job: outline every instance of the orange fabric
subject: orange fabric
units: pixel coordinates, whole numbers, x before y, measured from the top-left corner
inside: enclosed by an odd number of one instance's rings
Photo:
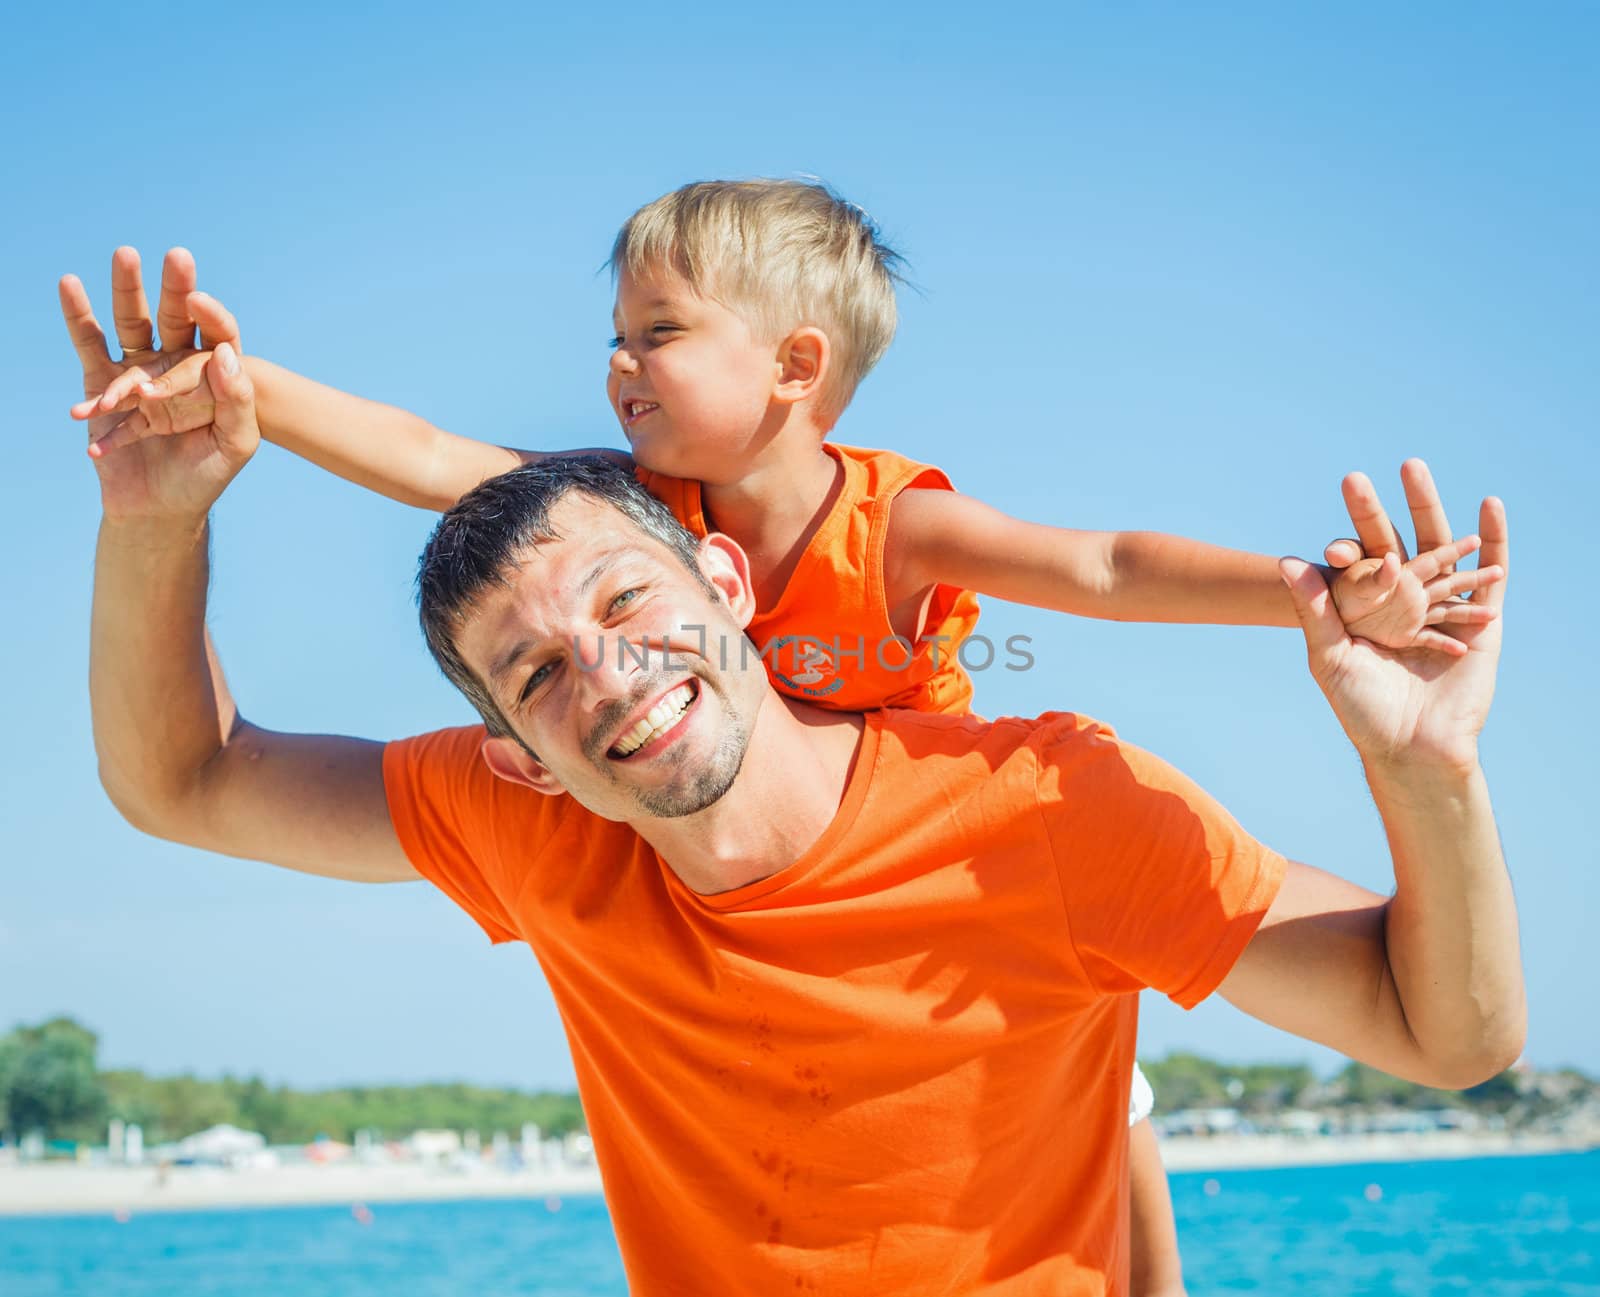
[[[410,860],[498,940],[525,939],[538,956],[562,1014],[633,1297],[809,1293],[840,1297],[1123,1293],[1126,1273],[1126,1118],[1139,986],[1154,985],[1188,1007],[1212,991],[1244,948],[1276,892],[1284,865],[1182,775],[1092,721],[1066,714],[994,722],[894,710],[869,714],[857,762],[833,822],[805,856],[770,878],[713,898],[693,894],[640,837],[574,803],[494,779],[479,756],[480,726],[390,743],[383,762],[392,821]]]
[[[952,586],[938,586],[925,613],[917,646],[895,640],[886,603],[883,552],[893,498],[908,487],[954,490],[943,471],[890,452],[824,443],[824,450],[843,467],[845,476],[837,499],[812,538],[775,606],[758,612],[746,632],[762,654],[775,688],[790,696],[837,710],[863,711],[888,706],[963,715],[970,710],[973,685],[957,659],[958,645],[972,633],[980,611],[975,594]],[[682,524],[701,538],[714,528],[705,514],[700,483],[639,470],[638,481],[671,508]]]

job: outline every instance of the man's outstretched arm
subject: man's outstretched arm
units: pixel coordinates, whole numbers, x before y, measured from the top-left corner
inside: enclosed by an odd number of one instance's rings
[[[1405,1078],[1449,1089],[1477,1084],[1516,1060],[1526,1036],[1526,1010],[1515,905],[1476,744],[1492,698],[1501,637],[1501,620],[1444,627],[1468,648],[1459,658],[1391,653],[1347,636],[1314,569],[1287,559],[1285,569],[1306,638],[1311,669],[1359,753],[1388,838],[1397,886],[1389,899],[1320,871],[1294,864],[1255,937],[1221,986],[1225,997],[1252,1015]],[[1414,460],[1402,470],[1420,547],[1448,542],[1449,526],[1426,467]],[[1505,510],[1491,498],[1480,511],[1481,565],[1506,571],[1509,555]],[[1506,584],[1502,579],[1477,596],[1499,612]]]
[[[122,815],[144,832],[193,846],[333,877],[374,882],[416,878],[390,825],[382,776],[382,745],[349,738],[276,733],[255,727],[239,716],[204,628],[207,568],[205,520],[186,525],[104,518],[97,548],[91,643],[91,703],[102,784]]]
[[[205,634],[207,511],[259,444],[248,383],[232,345],[220,342],[205,375],[216,403],[215,422],[180,435],[152,438],[96,458],[104,513],[97,552],[91,643],[91,700],[102,781],[121,812],[144,831],[192,845],[332,876],[372,882],[415,878],[389,822],[378,745],[344,738],[273,734],[240,719]],[[86,370],[106,356],[105,342],[82,294],[63,290],[68,322]],[[117,302],[119,327],[127,310],[145,311],[141,293],[138,302]]]

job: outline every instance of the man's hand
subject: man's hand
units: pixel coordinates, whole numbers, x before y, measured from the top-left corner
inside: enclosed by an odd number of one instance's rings
[[[83,285],[76,275],[63,276],[58,288],[63,315],[83,369],[85,400],[72,407],[73,418],[90,421],[90,444],[97,443],[127,419],[135,407],[130,394],[139,383],[153,380],[196,354],[194,332],[199,321],[204,345],[208,350],[223,340],[240,350],[237,327],[226,312],[212,312],[202,320],[188,305],[195,292],[196,272],[193,256],[183,248],[170,249],[164,261],[158,313],[160,348],[156,347],[157,329],[151,324],[138,251],[127,246],[116,249],[112,259],[113,317],[122,359],[112,360]],[[191,387],[199,369],[192,367]]]
[[[1422,557],[1405,565],[1432,600],[1426,627],[1415,639],[1418,648],[1442,648],[1442,652],[1399,651],[1374,644],[1344,622],[1318,570],[1298,559],[1285,558],[1280,566],[1305,634],[1311,671],[1367,766],[1418,772],[1437,769],[1463,774],[1477,767],[1477,739],[1491,702],[1501,640],[1499,613],[1503,605],[1508,539],[1503,504],[1487,498],[1480,509],[1481,555],[1477,572],[1456,575],[1449,565],[1476,546],[1475,538],[1456,543],[1429,471],[1420,459],[1405,463],[1401,474]],[[1346,499],[1368,557],[1381,560],[1371,580],[1396,589],[1403,574],[1397,538],[1367,480],[1354,474],[1346,483]],[[1455,599],[1455,593],[1472,593],[1470,603]],[[1446,648],[1432,639],[1452,641]]]
[[[222,304],[205,292],[188,293],[185,306],[192,321],[199,327],[206,349],[184,351],[163,370],[137,364],[127,367],[112,380],[98,398],[89,398],[71,408],[72,418],[90,421],[90,455],[98,457],[147,437],[188,432],[211,424],[215,406],[203,376],[216,342],[226,341],[239,351],[237,322]],[[153,408],[158,401],[164,407],[158,417]]]
[[[158,317],[163,348],[158,352],[135,251],[123,247],[113,257],[113,311],[123,359],[113,362],[82,283],[74,276],[64,277],[59,287],[63,314],[84,371],[86,401],[73,412],[90,420],[90,452],[100,478],[103,508],[108,519],[200,520],[259,443],[249,381],[238,362],[237,331],[224,335],[232,317],[211,316],[201,338],[213,353],[204,357],[194,349],[194,322],[187,308],[194,281],[193,259],[179,248],[168,254]],[[207,419],[175,431],[170,405],[136,406],[137,398],[115,395],[186,362],[198,371]]]

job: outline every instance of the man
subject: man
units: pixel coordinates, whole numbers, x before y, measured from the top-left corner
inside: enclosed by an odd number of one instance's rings
[[[1314,673],[1363,760],[1394,856],[1396,893],[1388,900],[1263,848],[1185,778],[1090,721],[1066,714],[991,723],[911,713],[827,713],[776,695],[741,632],[754,607],[743,553],[722,536],[697,543],[621,469],[592,460],[555,461],[488,482],[448,514],[427,547],[420,579],[424,628],[436,657],[488,723],[393,744],[267,732],[239,718],[205,636],[206,516],[260,436],[233,340],[207,339],[215,424],[180,435],[150,437],[96,459],[104,511],[97,562],[90,689],[103,782],[121,812],[146,832],[210,849],[365,882],[429,877],[498,940],[526,939],[537,951],[563,1013],[633,1292],[1100,1293],[1124,1290],[1125,1118],[1138,988],[1153,985],[1188,1006],[1216,989],[1250,1014],[1412,1080],[1453,1087],[1482,1081],[1519,1053],[1525,1024],[1515,913],[1476,747],[1498,664],[1499,622],[1446,626],[1469,650],[1462,656],[1386,654],[1345,636],[1315,570],[1286,559]],[[116,369],[75,281],[62,292],[89,389]],[[1411,463],[1405,476],[1420,546],[1443,544],[1449,527],[1424,468]],[[116,311],[123,348],[138,357],[154,342],[144,302],[124,293]],[[1357,485],[1352,514],[1370,553],[1396,545],[1370,493]],[[163,292],[162,341],[175,355],[192,344],[178,282]],[[1499,502],[1484,502],[1484,573],[1504,568],[1508,538]]]

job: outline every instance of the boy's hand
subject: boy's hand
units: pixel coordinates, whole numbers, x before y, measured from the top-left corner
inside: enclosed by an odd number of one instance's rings
[[[157,321],[161,346],[156,350],[156,327],[152,326],[137,250],[126,246],[113,253],[113,317],[122,357],[113,361],[83,285],[75,275],[64,276],[58,287],[63,315],[83,369],[85,400],[72,407],[72,418],[89,423],[90,456],[97,457],[158,431],[138,408],[143,389],[156,382],[162,394],[174,397],[159,431],[186,432],[211,425],[213,406],[203,375],[211,349],[225,340],[237,352],[240,348],[238,326],[229,312],[208,295],[195,291],[196,273],[192,256],[182,248],[171,249],[165,258]],[[195,349],[195,325],[199,326],[203,351]]]
[[[1455,572],[1455,564],[1478,549],[1481,541],[1475,535],[1451,541],[1447,524],[1440,529],[1446,540],[1407,562],[1404,546],[1391,524],[1368,477],[1356,472],[1345,479],[1342,489],[1366,557],[1344,567],[1328,580],[1334,606],[1348,634],[1389,649],[1422,648],[1460,657],[1467,651],[1461,640],[1436,628],[1482,626],[1499,615],[1496,608],[1484,602],[1461,602],[1461,596],[1481,592],[1503,578],[1503,571],[1496,566],[1481,566],[1477,571]],[[1356,541],[1330,544],[1327,558],[1336,563],[1347,562]]]
[[[1445,625],[1464,626],[1485,624],[1498,614],[1486,604],[1461,602],[1459,596],[1482,590],[1502,578],[1494,567],[1465,572],[1452,571],[1455,563],[1479,549],[1479,537],[1472,536],[1450,542],[1403,564],[1392,552],[1381,559],[1364,559],[1337,573],[1329,583],[1334,605],[1349,634],[1390,649],[1423,648],[1458,656],[1466,651],[1460,641],[1433,628]]]

